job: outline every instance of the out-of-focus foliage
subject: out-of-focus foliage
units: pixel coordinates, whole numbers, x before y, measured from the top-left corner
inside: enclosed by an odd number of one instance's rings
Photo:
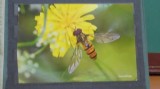
[[[95,33],[100,32],[114,32],[120,34],[120,39],[114,42],[106,44],[100,44],[93,41],[93,44],[97,53],[97,59],[94,61],[89,58],[85,51],[83,51],[83,58],[79,66],[76,71],[72,74],[68,74],[67,67],[69,66],[71,57],[73,53],[74,48],[69,48],[66,54],[63,58],[57,58],[53,57],[51,52],[49,46],[45,46],[47,47],[42,51],[37,54],[40,54],[32,58],[31,54],[42,48],[39,48],[34,45],[32,46],[18,48],[18,52],[22,53],[20,54],[18,58],[19,76],[19,82],[22,83],[36,83],[69,82],[96,81],[137,81],[136,59],[135,36],[134,32],[135,32],[134,24],[133,5],[131,4],[99,4],[97,9],[89,14],[94,14],[95,18],[95,19],[89,22],[97,26],[97,29]],[[19,37],[18,42],[26,42],[34,40],[38,36],[32,34],[35,29],[34,27],[36,24],[34,17],[40,14],[39,8],[32,10],[29,9],[30,5],[26,5],[25,8],[25,14],[19,14],[19,34],[18,32]],[[24,54],[31,56],[31,58],[27,58]],[[25,65],[24,72],[20,72]],[[29,66],[27,65],[31,64],[34,66]],[[33,73],[32,69],[35,69],[34,73]],[[25,72],[29,73],[29,77]],[[33,65],[38,65],[38,67],[37,67]],[[27,72],[29,71],[27,70],[32,71],[32,72]],[[25,59],[25,61],[21,60]]]

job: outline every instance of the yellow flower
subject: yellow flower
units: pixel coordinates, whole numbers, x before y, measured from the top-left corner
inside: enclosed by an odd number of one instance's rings
[[[71,46],[74,47],[76,46],[76,38],[73,34],[73,32],[75,29],[76,28],[81,28],[83,33],[92,35],[94,36],[94,31],[98,28],[89,22],[86,21],[93,20],[94,18],[95,17],[91,14],[87,14],[90,12],[91,12],[97,8],[97,5],[95,4],[53,4],[55,5],[50,5],[50,6],[47,13],[46,28],[46,29],[42,37],[38,43],[39,45],[44,44],[50,44],[50,48],[54,57],[63,57]],[[41,12],[40,15],[35,17],[36,22],[37,20],[37,25],[35,26],[37,33],[38,36],[42,31],[43,26],[44,22],[44,12]],[[90,37],[89,36],[89,40],[93,40],[94,37]]]

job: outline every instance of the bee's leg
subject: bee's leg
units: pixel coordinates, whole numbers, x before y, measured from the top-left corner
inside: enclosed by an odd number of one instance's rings
[[[81,42],[80,39],[77,39],[76,45],[77,44],[80,42]]]

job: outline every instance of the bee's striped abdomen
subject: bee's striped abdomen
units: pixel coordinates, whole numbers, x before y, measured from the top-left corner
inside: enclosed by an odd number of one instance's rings
[[[85,49],[87,53],[90,57],[90,58],[95,60],[97,55],[97,54],[93,45],[92,44],[86,49]]]

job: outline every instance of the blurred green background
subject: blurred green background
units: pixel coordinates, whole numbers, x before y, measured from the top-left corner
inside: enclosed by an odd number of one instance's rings
[[[19,83],[42,83],[65,82],[81,82],[85,81],[89,82],[98,81],[137,81],[136,55],[135,40],[134,29],[133,4],[99,4],[97,9],[90,13],[94,14],[95,18],[94,20],[90,21],[92,24],[96,25],[98,29],[95,33],[102,32],[114,32],[120,34],[121,38],[114,42],[106,44],[101,44],[93,41],[93,46],[94,44],[97,54],[97,59],[94,61],[89,58],[85,51],[83,51],[83,58],[79,66],[76,71],[72,74],[68,73],[67,69],[70,63],[70,59],[72,55],[74,49],[70,48],[65,57],[58,59],[52,56],[49,47],[46,47],[43,51],[39,48],[34,45],[25,47],[18,47],[17,51],[18,57],[18,61]],[[18,43],[23,42],[32,42],[37,37],[32,33],[34,32],[36,23],[34,19],[35,15],[39,15],[40,10],[42,6],[34,4],[36,5],[21,5],[20,8],[18,23],[19,23],[18,38]],[[32,53],[36,52],[39,54],[33,58]]]

